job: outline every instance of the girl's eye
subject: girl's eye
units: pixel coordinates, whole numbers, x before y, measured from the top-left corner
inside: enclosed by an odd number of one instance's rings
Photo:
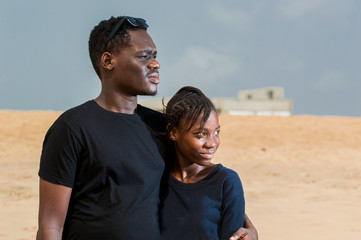
[[[215,135],[219,135],[220,134],[220,130],[217,130],[215,133]]]
[[[198,138],[202,138],[203,137],[201,132],[196,132],[195,134],[194,132],[194,136]]]
[[[206,137],[207,135],[207,133],[205,132],[200,132],[199,131],[198,136],[202,137]]]

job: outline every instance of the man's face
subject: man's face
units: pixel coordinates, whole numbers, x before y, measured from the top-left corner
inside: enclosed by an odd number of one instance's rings
[[[157,92],[157,86],[160,82],[158,70],[160,67],[159,62],[155,59],[157,54],[156,47],[148,33],[144,30],[129,30],[130,38],[131,38],[129,46],[121,49],[120,52],[115,54],[116,63],[115,64],[114,71],[116,82],[115,86],[117,89],[116,91],[128,96],[145,95],[155,95]]]

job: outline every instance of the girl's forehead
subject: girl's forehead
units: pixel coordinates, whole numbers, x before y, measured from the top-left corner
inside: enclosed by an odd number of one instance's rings
[[[189,115],[187,115],[183,116],[181,120],[179,125],[185,129],[190,129],[188,130],[195,129],[202,129],[213,128],[217,128],[221,127],[219,125],[218,113],[215,113],[217,112],[213,110],[208,117],[208,118],[204,123],[202,127],[202,118],[204,115],[204,113],[201,113],[197,118],[192,127],[192,118],[188,119]]]

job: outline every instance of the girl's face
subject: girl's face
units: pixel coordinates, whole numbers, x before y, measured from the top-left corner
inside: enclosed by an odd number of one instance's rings
[[[195,163],[202,166],[206,166],[211,163],[211,159],[212,159],[220,143],[219,133],[220,131],[220,127],[218,118],[218,114],[214,111],[212,111],[208,119],[204,124],[203,128],[200,128],[201,119],[203,114],[199,116],[197,120],[190,130],[187,130],[188,126],[185,126],[185,118],[180,121],[179,127],[173,128],[170,134],[170,138],[174,141],[175,145],[176,152],[179,162],[188,165]]]

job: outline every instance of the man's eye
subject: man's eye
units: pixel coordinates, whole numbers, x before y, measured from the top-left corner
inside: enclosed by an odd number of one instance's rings
[[[149,59],[149,55],[142,55],[137,57],[141,60],[145,60]]]
[[[148,54],[144,55],[141,55],[137,57],[142,61],[146,61],[150,59],[151,58],[152,58],[156,59],[157,55]]]
[[[219,135],[220,134],[220,130],[217,130],[215,133],[215,135]]]

